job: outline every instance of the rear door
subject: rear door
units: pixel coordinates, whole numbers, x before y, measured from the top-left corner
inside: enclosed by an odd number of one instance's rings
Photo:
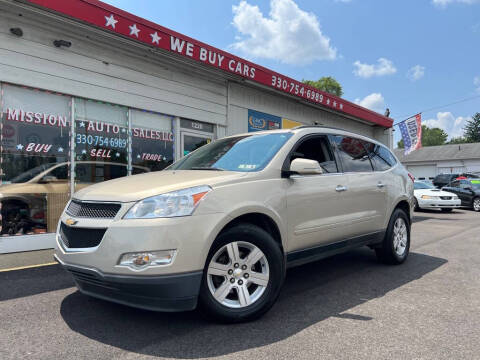
[[[363,140],[352,137],[340,135],[331,136],[338,157],[343,169],[344,175],[346,179],[345,203],[344,212],[346,237],[354,237],[371,233],[381,230],[386,211],[385,180],[374,171],[367,149],[369,143]]]
[[[345,237],[344,228],[346,224],[345,211],[346,205],[344,193],[337,189],[345,185],[345,179],[339,172],[335,158],[327,137],[323,135],[311,135],[299,140],[286,162],[287,167],[296,158],[304,158],[318,161],[324,172],[323,174],[311,175],[293,175],[288,179],[287,202],[288,252],[308,248],[341,240]]]
[[[460,189],[458,195],[461,200],[462,206],[471,206],[475,194],[471,185],[470,181],[466,180],[461,180],[460,183]]]

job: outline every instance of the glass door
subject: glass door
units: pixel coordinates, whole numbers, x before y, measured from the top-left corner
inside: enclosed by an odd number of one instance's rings
[[[194,151],[204,145],[210,143],[213,139],[213,134],[202,134],[191,132],[181,132],[181,153],[182,157],[187,155],[191,152]]]

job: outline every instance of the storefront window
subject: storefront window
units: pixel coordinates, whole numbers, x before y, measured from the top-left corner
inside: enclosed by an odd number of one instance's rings
[[[1,212],[1,236],[44,233],[55,231],[58,219],[69,198],[69,143],[71,98],[66,96],[6,84],[2,84],[2,106],[1,129],[0,170],[1,181],[0,190]]]
[[[172,130],[172,118],[168,116],[132,109],[130,110],[132,133],[132,174],[136,174],[147,171],[158,171],[163,169],[173,162],[174,146],[174,141]]]
[[[130,175],[162,170],[174,161],[174,138],[172,129],[173,119],[169,116],[83,99],[1,83],[0,181],[1,236],[34,234],[55,232],[59,218],[70,197],[72,180],[74,192],[95,183]],[[74,111],[74,128],[71,123],[72,100]],[[187,138],[188,147],[194,147]],[[70,166],[73,159],[74,172]],[[208,140],[202,135],[201,141]]]
[[[113,179],[128,175],[128,108],[119,106],[101,103],[95,101],[75,98],[75,105],[75,191],[94,183]]]

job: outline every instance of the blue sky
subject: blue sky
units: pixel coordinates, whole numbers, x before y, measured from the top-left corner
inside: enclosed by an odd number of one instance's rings
[[[107,0],[113,5],[214,46],[220,48],[297,79],[317,79],[323,76],[334,76],[344,88],[343,97],[383,113],[385,107],[390,107],[392,118],[399,120],[423,110],[451,103],[455,101],[480,95],[480,0],[404,0],[400,1],[366,0],[214,0],[203,1],[183,0],[144,0],[140,1],[120,0]],[[480,96],[473,100],[423,112],[422,117],[425,125],[442,127],[451,136],[460,136],[466,120],[476,112],[480,112]],[[399,136],[396,130],[396,141]]]

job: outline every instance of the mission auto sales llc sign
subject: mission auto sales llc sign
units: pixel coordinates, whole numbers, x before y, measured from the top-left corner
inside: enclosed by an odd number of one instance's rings
[[[96,0],[27,0],[28,2],[57,12],[142,43],[177,54],[266,86],[336,111],[342,112],[385,127],[391,127],[393,123],[391,119],[340,98],[306,85],[298,81],[285,76],[183,35],[144,19]]]

